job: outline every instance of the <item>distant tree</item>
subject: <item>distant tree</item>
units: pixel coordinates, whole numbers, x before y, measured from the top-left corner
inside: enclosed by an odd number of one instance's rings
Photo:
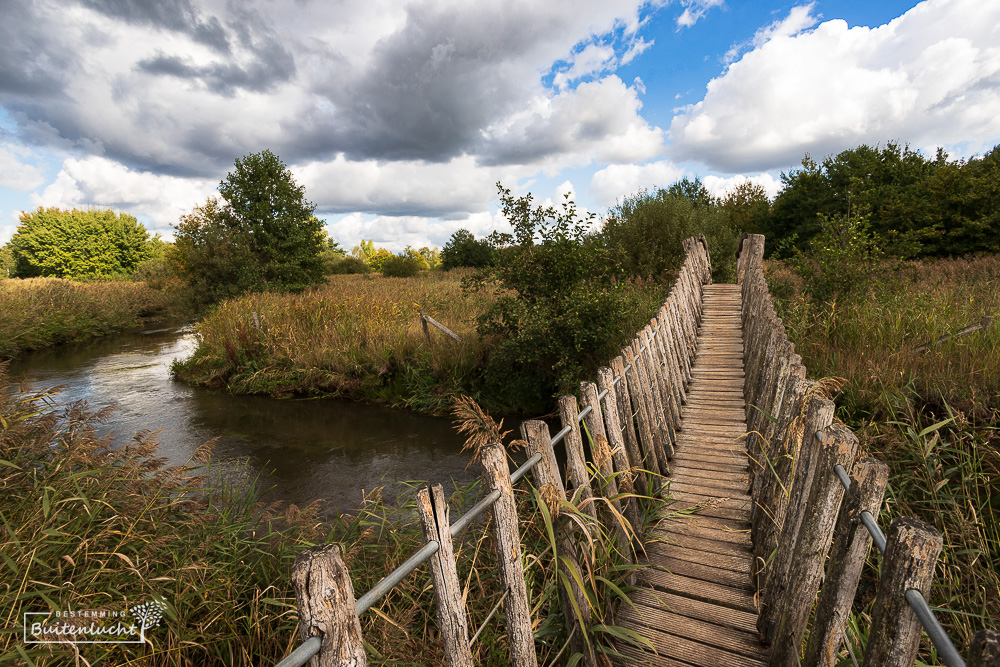
[[[427,265],[425,260],[418,253],[410,254],[404,253],[396,255],[391,255],[383,260],[381,264],[380,270],[383,276],[390,277],[412,277],[418,274],[420,270],[425,269]]]
[[[431,268],[430,264],[422,252],[415,249],[408,244],[403,251],[402,255],[412,260],[418,268],[418,270],[428,270]]]
[[[700,179],[696,177],[693,181],[686,177],[669,186],[666,191],[670,196],[686,199],[697,206],[708,207],[714,206],[717,202],[711,195]]]
[[[140,263],[155,256],[159,247],[150,237],[146,229],[133,216],[108,209],[66,210],[39,207],[34,213],[23,212],[16,232],[10,242],[15,274],[19,277],[49,276],[76,279],[108,278],[131,275]]]
[[[749,181],[744,181],[735,187],[722,198],[720,205],[723,212],[728,216],[730,225],[735,230],[742,233],[755,233],[765,222],[770,209],[770,200],[763,186]]]
[[[437,247],[429,248],[425,246],[420,248],[417,252],[422,256],[427,263],[429,269],[433,270],[441,267],[441,259],[440,252]]]
[[[452,236],[440,252],[441,264],[442,268],[446,270],[461,267],[468,267],[483,268],[490,264],[493,259],[493,248],[487,240],[476,240],[475,236],[468,229],[459,229]]]
[[[12,248],[9,242],[0,249],[0,279],[11,277],[14,274],[15,266]]]
[[[281,160],[268,149],[236,160],[234,168],[219,185],[221,200],[213,198],[182,218],[175,235],[174,262],[187,282],[204,290],[215,299],[252,290],[296,291],[323,280],[323,264],[319,256],[324,244],[323,223],[313,215],[315,205],[306,200],[304,187],[299,185]]]

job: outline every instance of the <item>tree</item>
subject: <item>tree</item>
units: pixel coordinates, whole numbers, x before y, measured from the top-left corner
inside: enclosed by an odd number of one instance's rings
[[[442,268],[446,270],[461,267],[469,267],[482,268],[488,265],[493,259],[493,249],[487,241],[483,240],[477,241],[474,235],[468,229],[458,229],[452,236],[440,252],[441,264]]]
[[[140,263],[155,256],[159,247],[146,230],[133,216],[108,209],[66,210],[39,207],[34,213],[22,212],[19,225],[10,243],[14,267],[13,274],[19,277],[43,276],[76,279],[98,279],[131,275]]]
[[[208,290],[215,299],[252,290],[296,291],[323,280],[323,267],[320,254],[326,244],[322,221],[314,216],[315,205],[306,200],[304,187],[297,184],[283,162],[268,149],[236,160],[235,167],[219,185],[222,201],[213,198],[182,218],[175,235],[174,261],[189,284]]]

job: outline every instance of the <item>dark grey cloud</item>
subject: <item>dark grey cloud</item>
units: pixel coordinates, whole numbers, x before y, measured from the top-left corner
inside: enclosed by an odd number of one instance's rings
[[[135,25],[149,25],[186,34],[196,41],[212,48],[221,53],[230,54],[230,42],[225,29],[217,17],[212,16],[204,19],[188,0],[81,0],[82,4],[111,18]]]
[[[208,89],[221,95],[230,96],[241,89],[257,92],[268,92],[276,86],[292,79],[296,71],[294,59],[291,53],[279,44],[271,41],[255,49],[257,58],[253,63],[246,67],[231,63],[215,63],[201,66],[195,65],[188,58],[160,53],[154,57],[142,60],[137,63],[137,69],[153,75],[164,75],[193,80],[203,85]]]
[[[64,87],[64,80],[69,70],[74,68],[75,58],[71,52],[49,48],[55,37],[35,18],[32,3],[26,0],[6,0],[3,4],[3,18],[0,23],[0,100],[10,97],[26,99],[41,97],[48,98],[58,95]]]

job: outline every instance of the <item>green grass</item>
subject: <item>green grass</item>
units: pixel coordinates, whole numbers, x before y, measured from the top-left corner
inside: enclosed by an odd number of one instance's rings
[[[847,383],[837,399],[839,417],[859,435],[863,450],[890,465],[890,480],[880,524],[886,527],[894,516],[914,516],[930,523],[944,536],[945,546],[939,562],[930,605],[942,608],[938,616],[963,653],[976,630],[1000,627],[1000,493],[1000,339],[1000,325],[918,352],[917,347],[979,321],[984,315],[1000,315],[1000,256],[882,265],[881,278],[860,292],[819,304],[811,298],[803,281],[787,266],[775,262],[768,266],[768,277],[781,319],[812,377],[843,377]],[[872,601],[873,582],[862,583],[856,609],[862,613]],[[872,554],[871,561],[876,571],[878,559]],[[925,647],[924,657],[930,660],[931,650]]]
[[[0,279],[0,359],[10,358],[22,352],[102,336],[140,326],[155,318],[168,317],[177,312],[178,296],[172,292],[152,289],[142,282],[122,281],[81,282],[56,278]]]

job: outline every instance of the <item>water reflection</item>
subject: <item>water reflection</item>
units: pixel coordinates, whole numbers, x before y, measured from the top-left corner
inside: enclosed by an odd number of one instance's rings
[[[169,378],[170,361],[188,355],[194,348],[193,334],[174,328],[116,337],[83,346],[71,346],[27,356],[10,367],[14,378],[22,377],[36,388],[65,385],[60,402],[85,401],[94,409],[117,403],[113,417],[104,428],[122,445],[140,430],[159,430],[160,454],[174,464],[187,462],[199,445],[217,437],[214,460],[243,481],[264,473],[263,486],[270,488],[265,497],[304,504],[320,497],[341,510],[357,507],[364,492],[385,485],[390,500],[399,490],[398,481],[424,479],[433,482],[467,484],[476,478],[477,471],[465,469],[470,458],[461,452],[461,441],[448,420],[380,407],[328,400],[278,400],[261,397],[240,396],[189,387]]]

